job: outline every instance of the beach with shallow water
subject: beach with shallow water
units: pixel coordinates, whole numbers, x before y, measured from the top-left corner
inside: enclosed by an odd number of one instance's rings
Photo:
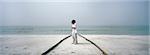
[[[64,26],[41,26],[1,26],[0,29],[0,55],[40,55],[45,52],[48,51],[47,54],[48,55],[101,55],[99,54],[103,55],[103,51],[108,55],[148,55],[149,51],[148,52],[149,47],[149,43],[148,38],[149,40],[148,31],[148,27],[146,26],[81,26],[83,27],[78,26],[78,33],[88,39],[88,41],[85,39],[79,36],[77,37],[78,39],[78,44],[74,45],[73,43],[72,45],[73,40],[72,36],[62,41],[62,38],[63,39],[68,36],[71,32],[71,28],[68,26],[64,27]],[[52,47],[53,49],[49,51],[47,50],[51,49]],[[89,40],[93,42],[94,43],[89,42]],[[98,47],[94,46],[97,45]],[[54,46],[56,48],[53,48]],[[58,42],[60,42],[61,40],[61,43]],[[55,45],[58,44],[57,46]]]

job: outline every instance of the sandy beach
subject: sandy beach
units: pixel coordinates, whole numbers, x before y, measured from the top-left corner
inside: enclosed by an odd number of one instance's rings
[[[40,55],[44,52],[50,48],[62,39],[66,37],[68,35],[0,35],[0,47],[1,45],[0,51],[0,55]],[[149,51],[147,50],[149,49],[148,36],[144,35],[82,35],[95,43],[101,48],[109,55],[148,55]],[[57,46],[55,49],[48,53],[48,55],[100,55],[101,53],[95,46],[88,42],[84,39],[80,37],[78,37],[79,44],[76,45],[72,44],[72,37],[70,37]]]

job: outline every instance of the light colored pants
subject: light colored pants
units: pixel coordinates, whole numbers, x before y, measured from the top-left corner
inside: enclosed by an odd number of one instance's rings
[[[77,33],[76,32],[72,32],[73,42],[73,44],[77,44],[78,43],[77,38]]]

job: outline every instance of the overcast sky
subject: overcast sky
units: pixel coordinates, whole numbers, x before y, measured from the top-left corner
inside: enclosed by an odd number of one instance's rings
[[[45,26],[66,25],[70,25],[70,23],[72,19],[76,19],[78,23],[78,25],[97,25],[101,26],[110,25],[110,26],[115,25],[148,25],[148,0],[109,0],[1,0],[0,3],[0,26],[10,26],[8,25],[15,26]]]

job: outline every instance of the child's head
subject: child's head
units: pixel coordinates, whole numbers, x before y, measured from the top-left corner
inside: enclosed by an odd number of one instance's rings
[[[76,23],[76,21],[74,20],[72,20],[72,24]]]

